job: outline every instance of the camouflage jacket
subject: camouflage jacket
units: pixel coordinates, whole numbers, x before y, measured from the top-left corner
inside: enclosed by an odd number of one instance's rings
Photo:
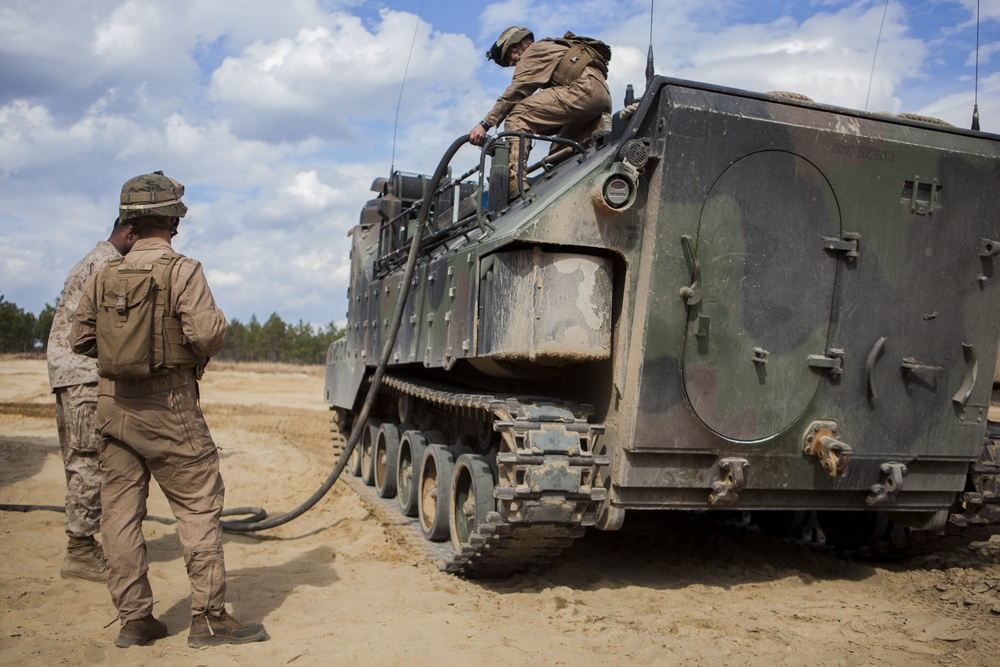
[[[69,338],[73,315],[79,303],[86,280],[110,262],[121,256],[115,247],[109,241],[102,241],[71,269],[65,281],[62,294],[55,312],[47,344],[47,362],[50,385],[53,390],[61,387],[98,382],[96,360],[71,352]]]

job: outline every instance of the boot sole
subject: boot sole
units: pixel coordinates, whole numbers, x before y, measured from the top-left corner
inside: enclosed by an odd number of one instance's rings
[[[193,648],[198,648],[216,646],[231,644],[243,644],[261,641],[267,638],[267,634],[266,629],[262,629],[259,633],[248,637],[238,638],[216,635],[189,637],[187,643],[188,647]]]

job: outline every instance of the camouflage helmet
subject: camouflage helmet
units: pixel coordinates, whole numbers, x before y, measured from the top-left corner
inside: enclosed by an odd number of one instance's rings
[[[506,67],[505,61],[509,50],[513,46],[517,44],[526,37],[534,40],[534,36],[532,31],[522,26],[511,26],[504,30],[486,55],[487,59],[494,61],[501,66]]]
[[[120,219],[122,223],[135,219],[153,216],[168,218],[178,218],[186,216],[187,206],[180,200],[184,194],[184,186],[177,181],[165,176],[162,171],[156,171],[150,174],[141,175],[130,179],[122,187],[120,199]]]

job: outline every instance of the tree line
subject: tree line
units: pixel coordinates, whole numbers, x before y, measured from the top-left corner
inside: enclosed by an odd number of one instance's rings
[[[12,302],[5,300],[4,294],[0,294],[0,353],[25,353],[37,351],[40,344],[43,351],[48,337],[55,311],[55,307],[47,304],[38,315],[25,311]]]
[[[257,361],[312,364],[325,364],[327,350],[330,344],[344,335],[345,330],[336,326],[333,322],[326,326],[315,327],[301,320],[295,325],[285,323],[277,313],[272,314],[262,325],[254,314],[245,325],[237,319],[230,320],[224,347],[214,358],[229,361]]]
[[[327,350],[331,343],[344,335],[344,330],[331,321],[330,325],[315,327],[301,320],[295,325],[285,323],[277,313],[273,313],[262,325],[254,314],[246,324],[237,319],[230,320],[224,347],[214,358],[229,361],[258,361],[309,364],[324,364]],[[28,312],[7,300],[0,293],[0,353],[45,353],[58,298],[55,305],[46,304],[39,314]]]

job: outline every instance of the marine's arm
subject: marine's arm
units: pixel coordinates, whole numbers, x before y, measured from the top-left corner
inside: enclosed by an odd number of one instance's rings
[[[200,263],[185,257],[177,262],[172,280],[174,296],[174,311],[181,320],[182,331],[196,353],[208,357],[215,355],[223,346],[227,328],[227,321],[222,311],[216,305]]]
[[[534,43],[524,52],[515,69],[511,84],[497,100],[494,106],[484,119],[490,126],[495,126],[503,121],[517,102],[521,101],[549,83],[553,71],[567,48],[548,41],[540,41]]]
[[[96,359],[98,353],[97,346],[97,279],[101,272],[97,271],[88,277],[81,292],[79,302],[71,318],[72,324],[69,337],[70,345],[73,352]]]

